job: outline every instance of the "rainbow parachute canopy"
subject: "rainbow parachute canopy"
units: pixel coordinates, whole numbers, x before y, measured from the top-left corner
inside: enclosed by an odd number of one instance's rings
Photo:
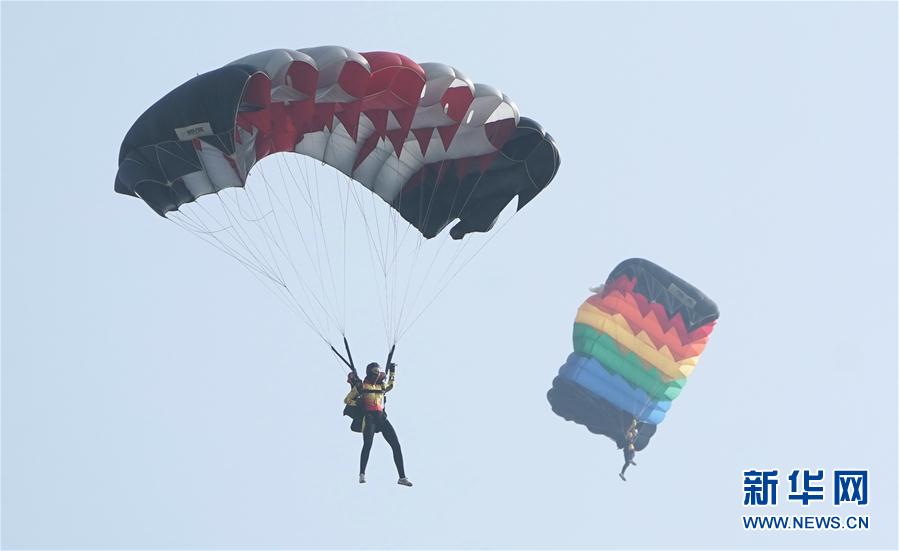
[[[650,261],[636,258],[619,263],[604,284],[578,308],[573,331],[573,352],[559,371],[547,396],[553,411],[560,416],[585,426],[592,432],[610,437],[620,449],[626,444],[625,434],[632,421],[637,420],[638,437],[634,447],[638,450],[645,448],[696,366],[719,315],[716,304],[693,286]]]

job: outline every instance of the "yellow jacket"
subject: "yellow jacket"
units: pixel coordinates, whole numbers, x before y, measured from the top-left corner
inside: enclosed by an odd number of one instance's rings
[[[348,405],[356,405],[361,398],[361,403],[357,404],[366,412],[384,410],[384,394],[392,390],[395,384],[395,372],[391,371],[386,379],[381,378],[379,382],[375,382],[371,381],[367,378],[362,381],[361,385],[354,386],[344,399],[344,403]]]

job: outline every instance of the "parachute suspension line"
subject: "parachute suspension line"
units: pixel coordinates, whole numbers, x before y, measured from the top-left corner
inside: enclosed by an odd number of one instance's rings
[[[373,225],[379,231],[376,222],[371,221],[365,207],[364,199],[360,198],[355,186],[351,186],[354,201],[361,216],[362,216],[370,246],[370,251],[377,256],[378,264],[383,273],[386,269],[382,251],[379,246],[380,240],[377,244],[374,239],[374,233],[372,230]],[[374,203],[373,208],[374,211]]]
[[[302,285],[303,290],[307,297],[310,295],[309,287],[297,266],[292,253],[292,247],[290,247],[279,218],[276,214],[274,220],[284,248],[275,240],[275,244],[286,258],[292,269],[297,279]],[[273,189],[265,175],[261,172],[261,178],[265,187],[269,203],[273,206],[276,200],[283,210],[284,206]]]
[[[320,275],[320,285],[323,297],[329,301],[335,313],[341,310],[337,307],[337,295],[333,272],[324,224],[320,213],[321,209],[320,200],[320,186],[318,180],[318,170],[308,171],[309,160],[304,157],[305,166],[300,166],[298,158],[294,157],[294,164],[297,170],[303,177],[303,182],[305,189],[305,196],[298,184],[295,174],[289,163],[285,163],[293,181],[297,184],[296,187],[309,209],[315,231],[314,235],[315,239],[316,261],[319,267],[321,267],[321,255],[324,254],[330,276],[330,286],[333,293],[329,295],[325,287],[325,277],[321,268],[318,271]],[[343,322],[337,322],[340,332],[344,334],[344,326]],[[315,185],[316,194],[314,199],[311,185]],[[319,237],[321,241],[321,247],[319,247]]]
[[[469,235],[463,241],[462,245],[457,249],[455,254],[446,267],[436,285],[439,286],[443,281],[447,274],[451,273],[458,259],[462,257],[462,253],[465,251],[473,236]],[[471,198],[477,190],[484,176],[484,172],[481,172],[471,189],[459,210],[460,215],[463,213]],[[474,255],[464,262],[464,263],[455,273],[458,273],[473,257]],[[453,204],[454,207],[458,195],[459,187],[454,197]],[[450,281],[456,278],[454,274],[444,286],[448,286]],[[476,255],[480,250],[479,248],[474,254]],[[451,208],[450,213],[453,213]]]
[[[472,236],[468,236],[457,250],[435,285],[439,287],[446,275],[451,273],[455,264],[472,240]],[[477,190],[484,176],[484,172],[481,172],[468,194],[462,205],[459,209],[459,216],[463,213],[471,198]],[[448,216],[447,223],[452,216],[453,209],[459,194],[462,185],[457,187]],[[455,273],[458,273],[480,250],[479,248]],[[439,292],[442,292],[442,288],[448,286],[451,281],[455,278],[455,274],[444,285]]]
[[[396,342],[400,339],[399,328],[402,324],[405,311],[406,300],[409,295],[409,289],[412,283],[414,273],[418,267],[422,249],[425,241],[424,230],[417,234],[418,239],[416,244],[415,251],[409,272],[403,303],[396,321],[396,329],[393,330],[393,336],[392,341]],[[432,190],[423,217],[421,208],[418,209],[418,228],[426,228],[429,221],[433,203],[440,186],[441,178],[437,178],[434,189]],[[439,256],[445,242],[444,241],[434,254],[428,269],[425,275],[421,280],[416,297],[413,301],[414,304],[428,281],[429,276],[434,264]],[[446,160],[442,160],[438,169],[437,174],[442,176],[445,166]],[[420,202],[423,198],[424,187],[422,183],[420,188],[422,196]],[[402,201],[402,195],[400,195],[400,201]]]
[[[419,303],[419,299],[422,292],[435,265],[437,260],[440,256],[440,252],[449,240],[449,236],[443,236],[441,243],[435,252],[421,281],[421,285],[417,285],[417,290],[413,299],[409,306],[410,311],[414,311],[414,307]],[[396,332],[398,341],[400,333],[400,325],[406,312],[407,300],[411,286],[407,284],[407,288],[405,293],[401,310],[403,315],[401,315]],[[418,248],[420,251],[423,238],[419,242]],[[412,279],[410,276],[409,283],[411,284]]]
[[[388,257],[386,260],[387,270],[392,282],[392,288],[390,289],[392,310],[391,315],[390,340],[394,345],[396,337],[396,320],[399,314],[397,297],[400,282],[401,272],[396,269],[397,265],[396,263],[400,249],[408,233],[404,233],[402,241],[400,238],[400,232],[398,226],[398,220],[401,215],[400,212],[392,208],[388,205],[387,212],[390,224],[388,226]],[[400,157],[395,157],[391,156],[390,160],[394,165],[397,171]],[[409,225],[407,225],[407,232]]]
[[[226,204],[220,195],[216,192],[215,197],[223,207],[223,213],[227,219],[227,223],[222,224],[226,229],[231,230],[228,233],[238,244],[244,248],[259,268],[272,279],[280,284],[284,284],[283,280],[278,280],[274,272],[262,256],[262,253],[255,244],[252,248],[246,241],[240,232],[243,228],[238,225],[229,212]],[[210,218],[218,223],[218,221],[215,217],[206,207],[203,203],[199,202],[193,203]]]
[[[407,313],[414,314],[425,287],[429,284],[440,293],[455,277],[453,268],[467,249],[470,238],[466,239],[457,249],[450,261],[439,271],[440,275],[434,283],[430,278],[439,258],[443,262],[442,250],[451,237],[444,233],[442,242],[433,255],[424,276],[418,285],[411,302],[408,301],[410,287],[405,291],[400,313],[397,317],[396,340],[409,329],[402,330],[403,323],[406,319]],[[468,203],[480,184],[485,173],[481,173],[468,194],[461,208],[456,209],[462,187],[462,181],[457,185],[445,220],[441,226],[444,226],[463,212]],[[442,178],[438,179],[428,201],[427,209],[419,209],[419,224],[427,227],[433,212],[433,202],[440,188]],[[419,234],[419,247],[416,251],[414,263],[417,264],[421,247],[424,240]],[[445,161],[442,161],[437,174],[442,174]],[[455,273],[457,273],[474,257],[472,255]],[[441,283],[449,276],[449,281],[441,287]],[[434,302],[435,295],[428,305]],[[422,220],[421,211],[425,212]],[[416,317],[420,317],[423,310]],[[410,276],[409,285],[412,279]]]
[[[438,291],[434,296],[406,327],[400,333],[399,338],[402,338],[439,297],[450,283],[454,280],[461,270],[465,268],[484,248],[488,244],[498,235],[515,216],[515,213],[503,222],[498,229],[493,230],[481,246],[460,266],[456,270],[446,283]]]
[[[385,330],[389,342],[395,338],[393,332],[394,318],[396,314],[396,288],[399,275],[393,268],[390,258],[395,257],[398,245],[397,239],[396,222],[397,211],[384,201],[386,206],[385,225],[385,235],[384,282],[386,300],[388,307],[387,317],[388,325]],[[393,163],[394,172],[398,167],[399,158],[390,154],[383,164]],[[372,202],[376,192],[373,185]]]
[[[325,343],[330,345],[331,341],[327,337],[321,330],[317,330],[316,332],[318,335]],[[292,292],[288,286],[286,289],[287,293],[291,296],[295,303],[300,304],[293,292]],[[305,308],[304,310],[301,305],[298,309],[305,314]]]
[[[362,201],[359,197],[355,186],[349,181],[348,191],[353,195],[354,201],[359,211],[362,218],[368,243],[369,258],[372,268],[372,273],[376,272],[375,254],[376,246],[372,234],[370,223]],[[377,295],[382,319],[385,332],[385,338],[389,338],[387,332],[388,323],[387,323],[385,298],[378,291]],[[381,265],[383,272],[383,262]]]
[[[427,272],[420,285],[410,306],[410,310],[414,313],[415,309],[418,305],[421,294],[428,282],[430,274],[437,260],[440,256],[440,252],[450,237],[447,235],[432,259]],[[443,270],[433,287],[439,289],[438,294],[442,292],[441,283],[452,270],[457,260],[466,249],[471,238],[466,238],[458,248],[450,261]],[[445,225],[454,218],[454,210],[462,185],[461,180],[459,184],[456,188],[453,199],[444,224]],[[482,172],[479,176],[458,213],[461,215],[482,180],[484,173]],[[425,221],[425,225],[429,220],[433,199],[437,192],[440,181],[439,178],[429,201]],[[443,168],[442,163],[438,173],[442,173]],[[396,330],[400,334],[404,334],[405,331]],[[431,304],[435,300],[431,300],[425,308]],[[405,302],[402,310],[405,310]],[[421,316],[422,311],[416,318]],[[448,282],[443,287],[449,284],[449,280]],[[436,299],[435,295],[432,299]],[[450,281],[455,277],[453,276]]]
[[[443,215],[445,205],[441,199],[451,191],[442,189],[453,183],[451,177],[442,177],[447,161],[441,161],[433,184],[407,194],[400,190],[392,201],[379,202],[374,187],[360,190],[352,179],[336,169],[336,190],[321,189],[321,175],[308,164],[314,160],[303,157],[275,155],[282,182],[278,186],[266,176],[262,164],[258,165],[265,187],[265,192],[248,187],[235,188],[247,195],[231,197],[228,190],[216,196],[226,220],[221,230],[212,231],[207,227],[203,237],[240,262],[257,277],[264,276],[266,285],[298,312],[319,337],[329,344],[335,327],[344,338],[347,332],[348,292],[349,227],[364,226],[372,272],[380,271],[384,281],[371,280],[376,287],[386,341],[393,346],[410,330],[460,273],[507,224],[507,219],[482,244],[470,245],[473,236],[467,236],[450,255],[443,254],[452,235],[442,230],[432,246],[425,246],[426,239],[413,223],[400,228],[404,201],[419,201],[417,216],[425,234],[434,226],[431,222],[441,212],[441,229],[464,212],[482,182],[484,173],[468,186],[461,179],[455,187],[448,211]],[[339,222],[329,213],[325,223],[326,200],[336,197],[336,209],[339,213]],[[350,195],[362,219],[350,219]],[[389,155],[385,162],[396,171],[401,160]],[[288,242],[298,240],[305,253],[296,254]],[[186,216],[182,225],[193,223],[195,231],[204,232],[192,218]],[[219,222],[205,207],[203,201],[196,203],[213,221]],[[300,282],[299,289],[287,284],[288,276]],[[330,251],[340,249],[341,265]],[[303,254],[309,261],[309,267],[298,261]],[[306,204],[305,215],[301,215],[300,199]],[[345,176],[346,189],[341,189],[341,175]],[[339,235],[334,229],[336,223],[342,223]],[[383,217],[378,211],[379,207],[388,209]],[[336,275],[342,275],[342,285],[336,283]],[[358,194],[371,192],[368,200]],[[301,291],[307,300],[303,301],[296,291]],[[291,221],[285,224],[281,220],[282,215]],[[309,243],[310,225],[314,239]]]
[[[324,289],[323,276],[320,265],[313,256],[309,244],[304,236],[305,232],[301,228],[299,215],[288,182],[291,179],[286,176],[283,164],[279,162],[278,167],[284,196],[287,202],[286,206],[278,193],[263,174],[263,178],[282,209],[294,227],[296,237],[298,237],[315,277],[318,281],[317,288]],[[295,267],[295,273],[304,287],[304,292],[314,301],[329,320],[336,325],[339,325],[332,312],[322,301],[328,299],[323,292],[321,297],[312,288],[314,284],[308,284],[299,269]],[[289,243],[285,239],[285,244]]]
[[[278,156],[278,167],[285,195],[291,208],[289,214],[297,234],[300,239],[312,270],[316,277],[320,294],[310,290],[310,294],[316,301],[332,323],[339,325],[338,321],[334,318],[331,306],[322,302],[328,302],[329,297],[325,291],[324,277],[322,273],[317,238],[317,232],[314,236],[315,240],[314,244],[316,251],[314,256],[300,226],[300,217],[296,210],[293,194],[288,186],[288,181],[292,181],[296,184],[295,177],[290,169],[290,166],[285,164],[284,159]],[[297,194],[309,205],[307,200],[297,186]],[[290,177],[285,176],[285,167],[289,173]]]
[[[469,235],[462,239],[463,243],[457,247],[456,251],[447,264],[440,272],[438,277],[434,285],[435,288],[439,289],[448,276],[451,276],[444,286],[448,286],[453,276],[449,275],[452,274],[458,259],[462,257],[462,253],[468,248],[468,244],[473,241],[473,236]],[[455,271],[458,273],[464,265]],[[413,303],[417,306],[419,302]]]
[[[338,192],[338,196],[340,200],[339,206],[342,217],[342,227],[343,241],[341,249],[343,257],[342,262],[343,275],[342,282],[342,304],[343,308],[342,315],[344,321],[346,324],[347,294],[347,234],[348,218],[349,196],[349,189],[345,195],[341,194],[341,180],[338,175],[336,179],[337,183],[336,185]],[[352,185],[351,181],[344,182],[348,187]]]
[[[289,310],[293,310],[311,330],[326,342],[327,340],[307,313],[294,301],[288,300],[284,293],[286,288],[278,282],[271,279],[270,275],[261,271],[254,265],[246,260],[238,253],[225,244],[215,235],[216,230],[201,229],[194,220],[181,211],[173,211],[167,214],[166,219],[230,256],[243,266],[270,292],[287,306]],[[181,215],[176,218],[175,214]]]
[[[263,228],[259,228],[261,232],[265,235],[269,242],[274,244],[291,265],[295,275],[301,284],[301,289],[307,297],[307,303],[315,307],[315,305],[312,301],[308,300],[309,297],[315,298],[315,294],[309,292],[308,285],[297,269],[286,241],[284,241],[285,247],[281,247],[277,240],[273,237],[274,233],[266,219],[266,225],[269,230],[267,234]],[[301,310],[305,311],[300,300],[295,296],[291,286],[284,284],[285,290]],[[253,203],[259,203],[252,190],[248,188],[244,188]],[[283,233],[277,214],[274,218],[283,238]],[[327,321],[329,313],[320,303],[319,305]],[[324,327],[320,320],[315,324],[320,327]],[[266,190],[270,193],[270,186],[266,185]]]
[[[367,238],[369,245],[369,252],[372,257],[372,262],[377,261],[377,266],[383,274],[385,270],[383,257],[377,243],[374,239],[374,233],[372,229],[373,224],[369,217],[364,205],[364,200],[360,198],[357,191],[353,188],[353,198],[359,212],[362,217],[365,226]]]
[[[262,270],[256,265],[222,241],[216,234],[229,230],[227,228],[223,228],[215,230],[208,229],[201,221],[190,218],[186,213],[179,210],[168,212],[165,218],[185,230],[196,235],[239,262],[258,277],[264,277],[272,283],[280,287],[282,283],[274,279],[267,273]]]
[[[398,300],[402,277],[407,278],[406,287],[413,278],[416,265],[412,263],[410,269],[400,269],[401,261],[408,258],[404,253],[402,249],[408,239],[409,233],[413,230],[413,226],[407,223],[401,237],[398,226],[401,213],[403,196],[401,190],[398,199],[394,204],[387,203],[387,219],[386,224],[387,246],[385,253],[385,293],[389,305],[387,335],[388,342],[392,344],[396,342],[398,320],[401,313]],[[394,170],[398,172],[399,159],[392,156],[387,162],[395,163]],[[414,232],[418,237],[420,243],[423,239],[420,233]],[[420,248],[416,247],[415,252],[420,254]],[[417,255],[413,258],[417,260]]]
[[[400,270],[397,268],[400,257],[400,252],[408,237],[412,229],[412,225],[404,221],[401,212],[403,195],[400,189],[398,205],[396,209],[392,208],[392,204],[388,210],[393,220],[394,252],[387,267],[395,274],[393,281],[394,282],[392,300],[395,307],[398,302],[399,292],[402,287],[400,280],[400,274],[406,274],[407,280],[406,289],[413,276],[412,271]],[[391,327],[391,343],[395,345],[398,337],[399,327],[403,314],[403,309],[401,306]],[[400,158],[396,157],[394,161],[395,165],[395,170],[399,173]],[[398,225],[403,224],[405,228],[402,233],[402,237],[400,239]],[[419,236],[418,243],[419,249],[423,238],[420,233],[414,232]]]
[[[277,258],[271,245],[277,248],[281,255],[288,258],[288,262],[292,265],[295,273],[297,271],[289,252],[289,248],[286,247],[282,248],[274,237],[274,233],[270,224],[269,218],[274,218],[277,222],[277,217],[272,209],[260,219],[264,222],[265,228],[258,226],[259,231],[264,237],[278,273],[279,278],[282,282],[286,282],[284,276]],[[254,209],[254,213],[261,213],[261,209],[252,189],[245,187],[243,190],[249,199]],[[294,294],[290,286],[284,283],[283,287],[292,300],[302,309],[301,302]]]
[[[484,172],[481,172],[471,189],[462,205],[459,209],[459,216],[463,213],[473,195],[479,186],[484,175]],[[464,243],[457,249],[456,253],[450,262],[445,273],[449,273],[450,270],[466,248],[471,239],[464,239]],[[457,188],[448,217],[452,216],[453,208],[455,205],[461,188],[461,184]]]
[[[314,292],[296,263],[293,252],[280,220],[281,217],[276,214],[274,218],[283,246],[283,253],[286,257],[300,286],[310,305],[317,306],[326,317],[330,317],[330,313]],[[296,234],[299,238],[312,264],[312,259],[295,214],[289,192],[285,186],[285,193],[291,206],[289,210],[260,166],[260,176],[266,188],[270,203],[279,207],[291,221],[296,229]]]
[[[312,172],[315,178],[316,203],[317,209],[315,210],[321,234],[325,252],[325,257],[328,263],[328,267],[335,306],[335,314],[341,310],[338,307],[338,297],[330,251],[322,217],[321,192],[322,186],[320,182],[319,171],[313,170]],[[345,334],[345,318],[340,321],[340,328],[341,334]],[[311,198],[311,189],[309,191]]]
[[[384,256],[385,246],[382,234],[381,235],[380,221],[378,215],[377,205],[375,203],[375,193],[372,189],[369,197],[371,201],[371,208],[374,219],[374,226],[377,231],[379,249],[379,255],[381,259],[382,271],[383,269],[386,278],[386,260]]]
[[[293,260],[288,244],[285,240],[283,248],[274,237],[274,233],[270,226],[266,224],[269,230],[267,233],[264,228],[259,228],[260,232],[265,236],[268,242],[273,242],[276,247],[287,260],[298,280],[301,284],[301,288],[307,298],[308,304],[314,306],[313,301],[308,301],[309,297],[315,298],[315,294],[309,292],[305,279],[301,276]],[[288,293],[295,302],[302,308],[302,303],[291,290],[291,286],[285,282],[284,285]],[[326,325],[328,320],[329,312],[320,303],[319,305],[325,317],[326,324],[322,324],[321,321],[317,322],[318,326]],[[272,217],[274,217],[283,241],[284,236],[277,214]],[[244,188],[251,200],[258,203],[252,191],[248,188]],[[267,190],[271,198],[271,190],[264,175],[262,178]],[[281,274],[282,281],[284,281],[283,272]],[[270,206],[275,207],[272,203]]]
[[[253,218],[248,218],[243,212],[240,202],[241,193],[235,190],[235,200],[238,212],[245,221],[257,223],[257,227],[263,236],[274,267],[277,272],[280,281],[285,282],[285,278],[272,246],[274,241],[275,248],[279,248],[273,237],[269,223],[270,215],[274,215],[273,209],[264,214],[256,201],[251,190],[244,186],[243,192],[250,200],[251,206],[253,209]],[[247,234],[247,230],[244,230]]]
[[[388,282],[387,249],[388,246],[382,234],[380,219],[378,215],[378,206],[375,201],[376,192],[372,189],[368,195],[371,203],[371,209],[374,220],[374,226],[377,232],[379,255],[382,270],[382,274],[384,289],[384,302],[385,306],[384,317],[384,324],[385,338],[389,340],[389,330],[391,315],[391,301],[388,289]]]
[[[405,304],[413,278],[415,265],[413,263],[412,268],[407,275],[405,287],[403,294],[403,299],[393,331],[393,341],[395,342],[397,337],[399,325],[405,310]],[[399,258],[399,251],[410,234],[411,224],[407,224],[402,238],[397,246],[391,265],[399,275],[400,270],[396,269]],[[415,232],[418,238],[415,246],[416,255],[420,254],[421,245],[424,240],[422,235]],[[398,276],[394,278],[395,285],[394,292],[395,299],[399,296],[396,288],[396,284],[399,280]]]
[[[450,261],[440,275],[434,286],[438,288],[440,284],[452,268],[459,257],[466,248],[471,239],[463,239],[463,243],[459,246]],[[439,257],[440,249],[452,238],[446,234],[444,239],[433,259],[427,273],[420,286],[412,303],[413,308],[419,304],[418,300],[425,285],[428,281],[428,277],[436,261]],[[458,188],[457,188],[453,203],[454,205],[458,192]],[[452,212],[451,208],[447,221],[448,222]]]
[[[435,287],[440,283],[458,256],[465,248],[468,243],[466,238],[461,246],[457,249],[453,259],[440,274]],[[445,226],[453,218],[453,208],[456,203],[456,199],[462,186],[460,181],[453,196],[453,200],[447,213],[447,217],[443,222]],[[431,207],[440,185],[440,180],[438,180],[437,185],[431,195],[431,200],[429,201],[424,223],[426,224],[430,221],[431,213]],[[412,303],[413,309],[418,305],[418,297],[428,280],[426,276],[415,298]],[[441,244],[441,248],[451,237],[445,234],[444,242]],[[431,267],[432,267],[439,257],[439,252],[435,255]],[[443,163],[441,163],[440,172],[443,172]],[[479,177],[478,182],[481,182]],[[430,267],[428,271],[430,274]]]
[[[400,284],[400,273],[396,268],[395,262],[390,262],[387,267],[392,271],[391,303],[393,306],[393,313],[390,331],[392,344],[396,342],[397,331],[396,327],[400,318],[402,311],[398,309],[398,296]],[[403,245],[398,240],[398,232],[395,225],[397,215],[391,214],[394,222],[394,250],[398,250]]]
[[[259,222],[243,216],[237,196],[236,195],[235,200],[239,217],[232,212],[232,208],[225,199],[224,191],[214,194],[222,207],[222,211],[228,219],[229,224],[234,230],[235,237],[241,244],[249,250],[251,245],[255,253],[251,251],[251,255],[258,261],[263,268],[284,285],[283,275],[278,269],[276,260],[273,258],[266,257],[265,252],[256,241],[253,240],[249,232],[241,222],[241,217],[245,221],[254,223]],[[197,203],[201,208],[205,209],[204,205]],[[235,189],[235,194],[240,193]],[[269,252],[271,255],[271,248]]]
[[[286,302],[294,305],[294,310],[299,309],[309,321],[317,327],[317,333],[322,334],[322,324],[320,320],[313,320],[301,303],[296,297],[284,280],[282,275],[279,279],[275,277],[275,272],[263,264],[257,261],[260,272],[265,274],[268,278],[276,284],[276,289],[291,299]],[[221,194],[216,194],[222,202],[223,212],[228,216],[232,223],[231,228],[234,229],[234,238],[256,259],[256,255],[252,253],[244,238],[236,230],[241,229],[246,233],[246,229],[241,226],[231,214],[227,205],[222,199]],[[197,205],[209,215],[212,216],[202,203],[197,202]],[[255,244],[251,237],[248,242]]]
[[[418,233],[416,232],[411,232],[412,224],[406,223],[403,233],[402,239],[397,243],[392,256],[388,264],[389,267],[396,267],[399,260],[399,252],[403,244],[404,244],[410,233]],[[398,210],[402,208],[402,196],[400,196],[400,200],[397,204],[396,209],[392,208],[389,209],[393,218],[395,227],[401,217]]]
[[[415,271],[418,267],[418,263],[425,239],[422,233],[418,232],[413,232],[416,238],[416,242],[414,246],[414,253],[407,279],[399,314],[394,332],[393,341],[396,342],[399,337],[399,329],[406,311],[406,306],[414,277]],[[440,246],[435,254],[428,271],[425,275],[423,281],[426,281],[434,262],[439,254],[445,241]],[[398,207],[396,208],[401,209],[404,195],[401,192]],[[407,224],[407,233],[413,225]]]
[[[207,224],[196,214],[194,219],[188,211],[178,211],[181,216],[192,223],[195,232],[199,235],[203,235],[214,240],[203,239],[215,246],[239,262],[247,268],[256,276],[262,276],[276,288],[282,294],[284,290],[284,281],[276,278],[272,272],[266,269],[260,262],[251,260],[235,249],[221,238],[219,234],[224,233],[237,243],[242,243],[233,226],[225,226],[206,210],[207,216],[221,228],[217,230],[210,230]],[[243,244],[243,249],[249,256],[254,257],[253,252]],[[202,205],[196,204],[198,208],[193,210],[206,209]],[[175,222],[177,218],[173,215],[169,219]],[[289,303],[283,295],[281,299]],[[187,229],[191,229],[188,225],[184,225]]]
[[[218,222],[217,218],[209,212],[201,202],[195,202],[194,204],[205,212],[209,218],[227,229],[234,229],[233,234],[229,233],[235,240],[240,243],[257,263],[261,271],[265,272],[267,276],[276,281],[283,286],[284,284],[283,278],[279,281],[275,280],[274,271],[262,261],[244,241],[242,237],[237,230],[244,228],[235,227],[235,222],[232,218],[222,197],[216,192],[216,196],[225,208],[225,214],[229,219],[229,224],[226,226]],[[201,155],[199,158],[204,170],[208,170]],[[257,252],[263,256],[257,247]],[[217,233],[215,236],[218,239]]]
[[[388,296],[389,315],[388,316],[389,326],[387,331],[389,334],[389,339],[392,340],[394,335],[392,330],[396,313],[396,289],[399,276],[390,260],[398,244],[396,227],[395,223],[396,211],[388,206],[386,210],[385,230],[386,238],[385,261],[385,292]],[[394,157],[391,155],[390,160]]]

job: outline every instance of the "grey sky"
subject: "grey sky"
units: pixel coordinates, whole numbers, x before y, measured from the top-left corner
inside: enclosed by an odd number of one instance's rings
[[[897,548],[897,16],[895,3],[262,4],[33,4],[2,2],[2,544],[4,548],[607,548]],[[412,489],[397,487],[387,447],[377,439],[365,487],[355,482],[360,440],[339,414],[346,385],[323,344],[230,258],[158,218],[142,202],[112,193],[118,147],[131,122],[150,104],[186,79],[257,50],[321,45],[402,52],[416,60],[448,62],[476,80],[498,85],[555,137],[563,157],[558,178],[477,257],[399,345],[399,381],[388,407],[404,448]],[[722,316],[696,372],[624,485],[616,476],[622,458],[612,443],[552,414],[544,396],[571,347],[570,330],[577,306],[621,259],[646,256],[693,283],[717,302]],[[870,531],[748,533],[741,528],[743,468],[870,468]],[[353,312],[357,357],[381,356],[383,344],[376,311]],[[828,515],[856,511],[785,503],[771,513]]]

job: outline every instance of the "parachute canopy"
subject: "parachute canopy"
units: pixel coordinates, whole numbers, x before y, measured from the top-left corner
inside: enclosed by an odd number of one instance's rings
[[[517,197],[519,210],[551,182],[559,166],[559,153],[551,137],[533,120],[520,116],[516,104],[495,87],[474,83],[455,68],[439,63],[419,63],[392,51],[359,53],[334,45],[296,50],[278,49],[257,53],[193,78],[166,95],[139,117],[122,142],[115,191],[142,198],[160,216],[222,189],[244,186],[251,167],[263,157],[280,151],[303,154],[332,166],[378,195],[428,239],[436,235],[457,218],[451,234],[456,240],[471,232],[488,232],[505,206]]]
[[[580,306],[575,320],[573,334],[573,352],[559,371],[547,396],[553,411],[564,418],[584,425],[592,432],[609,436],[621,449],[625,444],[625,433],[635,418],[638,423],[638,437],[634,448],[644,449],[696,366],[719,315],[716,304],[693,286],[648,260],[634,258],[624,261],[615,268],[601,287]]]
[[[392,51],[359,53],[336,45],[301,49],[276,49],[253,54],[191,79],[164,96],[139,117],[121,143],[115,191],[143,199],[155,212],[234,257],[332,346],[347,336],[347,319],[359,319],[369,328],[371,320],[347,312],[366,310],[352,293],[370,282],[378,297],[389,349],[502,226],[491,232],[501,212],[517,198],[517,212],[552,182],[561,161],[555,143],[536,121],[521,116],[515,103],[496,87],[474,82],[456,68],[440,63],[419,63]],[[368,254],[357,254],[357,243],[364,243]],[[357,230],[365,235],[356,241],[351,236]],[[354,204],[361,216],[351,215]]]

